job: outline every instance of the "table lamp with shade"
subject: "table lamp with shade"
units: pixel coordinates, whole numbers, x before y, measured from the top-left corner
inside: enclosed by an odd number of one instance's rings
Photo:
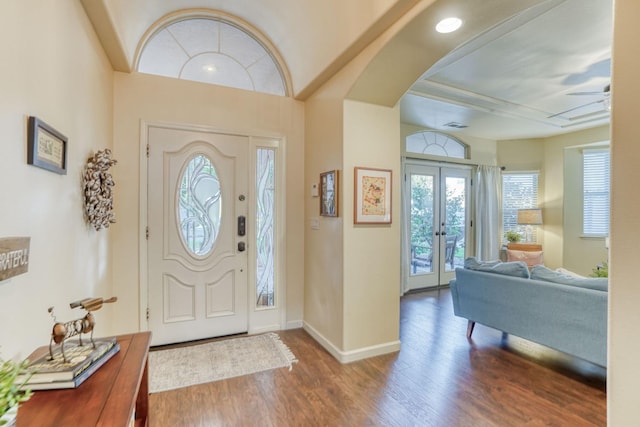
[[[525,239],[527,243],[531,243],[532,225],[543,225],[542,217],[542,213],[541,209],[535,208],[533,209],[519,209],[517,212],[517,223],[520,225],[526,225],[526,230]]]

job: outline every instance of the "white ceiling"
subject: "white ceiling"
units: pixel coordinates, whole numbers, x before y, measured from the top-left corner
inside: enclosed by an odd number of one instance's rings
[[[140,44],[159,21],[183,11],[214,10],[232,15],[251,24],[276,46],[290,73],[294,97],[304,100],[399,19],[406,25],[385,47],[388,51],[373,60],[365,76],[352,88],[353,99],[392,106],[399,100],[402,123],[495,140],[541,137],[607,124],[610,116],[604,106],[604,95],[572,96],[571,92],[600,91],[609,83],[612,29],[612,0],[348,0],[301,1],[297,0],[145,0],[81,0],[114,68],[126,72],[132,71]],[[443,37],[433,35],[432,23],[447,14],[460,14],[464,22],[462,30]],[[464,129],[451,128],[447,123],[459,123]],[[407,93],[400,99],[410,82],[414,82]],[[430,66],[449,50],[448,55]],[[405,14],[416,19],[405,21]],[[424,58],[415,57],[424,51]]]
[[[558,0],[540,4],[494,27],[456,49],[429,69],[411,88],[401,100],[401,116],[404,123],[441,130],[454,134],[463,134],[495,140],[541,137],[607,124],[609,116],[604,94],[584,95],[569,95],[575,92],[601,92],[610,82],[610,69],[612,26],[612,0]],[[451,123],[468,127],[462,129],[446,125]]]
[[[312,93],[320,84],[346,64],[356,54],[403,14],[407,9],[420,2],[432,0],[203,0],[80,0],[92,23],[113,67],[118,71],[129,72],[135,69],[136,56],[141,44],[158,23],[169,21],[177,16],[198,16],[201,12],[232,16],[234,21],[244,22],[250,27],[264,36],[277,50],[289,70],[294,96],[304,98]]]

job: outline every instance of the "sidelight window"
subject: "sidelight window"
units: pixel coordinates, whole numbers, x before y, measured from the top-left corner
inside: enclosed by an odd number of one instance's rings
[[[257,307],[273,307],[275,303],[275,247],[274,243],[275,231],[275,217],[276,213],[275,198],[275,150],[267,148],[257,148],[256,196],[256,244],[257,270],[256,303]]]

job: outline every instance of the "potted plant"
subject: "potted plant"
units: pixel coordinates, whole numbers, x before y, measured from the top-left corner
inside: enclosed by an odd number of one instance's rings
[[[29,399],[32,394],[31,390],[23,388],[29,378],[27,367],[29,362],[25,360],[21,362],[17,362],[10,360],[4,360],[0,359],[0,426],[11,426],[15,424],[15,420],[19,404]],[[18,377],[26,374],[25,379],[17,383],[16,381]]]
[[[516,243],[520,241],[521,239],[521,235],[517,232],[513,230],[512,230],[505,232],[505,237],[509,243]]]
[[[591,277],[602,278],[608,278],[608,263],[606,262],[601,262],[603,263],[599,265],[594,269],[592,269],[593,273],[592,272]]]

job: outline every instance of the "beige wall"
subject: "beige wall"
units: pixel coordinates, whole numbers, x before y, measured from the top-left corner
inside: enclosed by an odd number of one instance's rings
[[[640,371],[637,360],[640,353],[640,341],[637,336],[640,323],[640,290],[638,278],[638,255],[640,251],[640,216],[636,214],[640,206],[638,195],[640,145],[638,141],[638,112],[640,108],[640,58],[637,54],[637,42],[640,38],[640,27],[637,22],[640,15],[640,3],[636,0],[615,0],[614,5],[614,22],[611,131],[612,139],[612,184],[609,315],[609,341],[607,395],[608,407],[608,425],[617,427],[637,425],[640,418],[640,408],[637,389],[640,382]]]
[[[301,327],[302,321],[304,240],[303,235],[303,218],[300,208],[303,204],[304,126],[303,104],[289,98],[267,95],[193,82],[135,73],[131,74],[115,73],[114,155],[122,160],[114,177],[120,183],[115,202],[119,208],[119,227],[114,231],[113,240],[115,256],[113,270],[114,288],[124,301],[119,306],[118,316],[114,321],[118,331],[136,331],[139,327],[140,258],[139,252],[141,232],[139,224],[140,140],[141,121],[200,125],[233,132],[285,138],[286,166],[286,235],[284,243],[286,250],[286,291],[287,325]]]
[[[569,133],[545,139],[544,144],[545,149],[544,169],[545,177],[544,216],[545,262],[550,261],[548,265],[552,268],[563,267],[581,274],[590,274],[596,265],[606,259],[606,253],[602,241],[580,238],[580,229],[576,228],[576,224],[582,224],[582,211],[580,206],[572,206],[575,199],[575,193],[564,195],[565,187],[581,192],[583,190],[575,188],[577,174],[581,179],[581,169],[576,170],[576,158],[569,162],[565,171],[565,154],[568,147],[605,141],[609,140],[609,126],[602,126],[597,128],[576,132]],[[565,180],[569,177],[574,178],[565,185]],[[565,196],[569,197],[568,204]]]
[[[608,261],[608,251],[605,246],[605,237],[584,237],[582,233],[583,219],[582,215],[583,211],[583,153],[584,146],[572,147],[564,148],[564,188],[563,193],[564,197],[563,234],[563,265],[568,269],[584,275],[591,275],[598,264]],[[606,134],[605,147],[609,147],[608,133],[610,128],[606,126]]]
[[[25,357],[38,346],[48,345],[52,323],[46,308],[54,306],[58,320],[65,321],[84,315],[80,310],[69,310],[69,302],[86,297],[110,297],[113,293],[111,286],[111,254],[110,237],[119,224],[115,224],[111,230],[97,232],[87,226],[84,221],[81,176],[86,159],[96,151],[112,145],[112,71],[79,2],[38,1],[36,8],[31,1],[9,1],[2,4],[0,32],[2,60],[0,71],[0,127],[2,134],[0,146],[0,180],[2,184],[2,208],[0,212],[0,237],[31,236],[29,271],[25,274],[0,282],[0,323],[5,326],[0,344],[2,357]],[[31,115],[39,117],[69,138],[67,175],[60,175],[26,164],[27,117]],[[112,312],[117,303],[105,307],[96,314],[96,335],[101,336],[112,334]]]
[[[326,348],[341,351],[344,332],[343,313],[344,309],[343,286],[343,227],[346,198],[344,192],[348,171],[344,171],[342,158],[343,144],[343,107],[339,89],[331,85],[326,85],[305,103],[305,189],[304,193],[305,207],[305,269],[304,316],[305,328],[312,333]],[[337,169],[339,173],[339,196],[338,217],[319,217],[319,198],[311,196],[311,185],[319,183],[319,173]],[[309,223],[313,220],[318,220],[320,229],[312,229]]]
[[[398,349],[400,272],[399,267],[399,196],[394,200],[394,224],[390,226],[370,226],[353,230],[353,167],[357,165],[390,169],[398,176],[400,157],[398,141],[400,133],[399,114],[397,108],[381,108],[371,105],[345,101],[346,94],[371,58],[384,42],[385,36],[375,42],[312,95],[305,103],[305,213],[307,220],[318,218],[319,200],[310,196],[310,186],[318,181],[320,172],[340,168],[340,218],[320,218],[320,229],[312,229],[308,223],[305,229],[305,291],[304,328],[340,361],[346,362]],[[394,194],[399,195],[399,181],[394,186]],[[371,263],[373,259],[385,260],[379,265]],[[368,281],[366,293],[363,281]],[[377,332],[372,325],[383,329]]]
[[[349,201],[344,208],[344,317],[344,348],[346,352],[374,347],[386,352],[399,348],[400,243],[400,186],[401,180],[400,148],[397,143],[400,133],[399,107],[391,108],[346,100],[344,107],[344,167],[346,171],[343,183],[344,198]],[[387,225],[354,225],[354,170],[355,166],[373,168],[388,169],[392,170],[391,203],[392,223]]]
[[[339,360],[346,362],[373,355],[397,350],[399,329],[400,255],[399,229],[400,219],[400,190],[399,109],[343,100],[339,96],[342,79],[336,79],[312,97],[306,104],[306,187],[310,189],[312,183],[318,182],[319,172],[335,169],[340,169],[340,205],[338,218],[318,217],[319,200],[311,196],[308,190],[305,197],[307,220],[319,219],[319,230],[306,225],[305,256],[305,328]],[[354,226],[353,221],[354,166],[391,169],[393,174],[392,225]]]
[[[563,267],[580,274],[586,275],[591,274],[596,265],[606,260],[607,252],[602,239],[587,239],[581,237],[582,207],[582,170],[580,152],[576,147],[609,140],[609,126],[601,126],[593,129],[568,133],[556,137],[498,141],[498,164],[504,166],[507,171],[539,171],[539,205],[543,210],[544,225],[539,228],[538,242],[544,245],[545,264],[551,268]]]
[[[542,139],[522,139],[518,140],[506,140],[498,141],[497,146],[497,164],[505,167],[505,172],[524,171],[540,171],[540,180],[539,182],[540,190],[543,190],[544,164],[544,144]]]

